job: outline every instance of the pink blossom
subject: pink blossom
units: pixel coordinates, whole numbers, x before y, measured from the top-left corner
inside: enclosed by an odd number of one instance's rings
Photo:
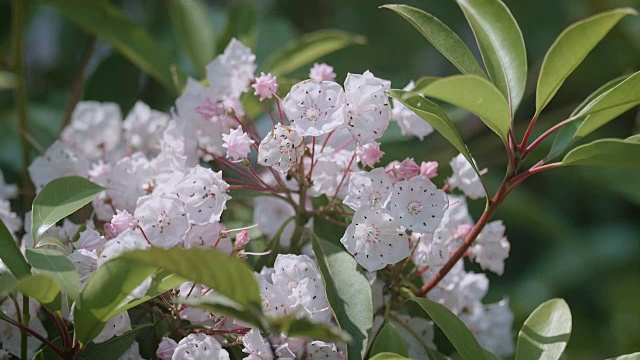
[[[399,176],[399,170],[400,162],[398,161],[392,161],[392,162],[388,164],[386,168],[385,167],[386,172],[393,183],[394,183],[399,181],[403,179]]]
[[[105,234],[108,239],[112,239],[116,237],[121,233],[128,229],[133,230],[136,226],[136,222],[131,214],[129,214],[126,210],[122,211],[117,210],[110,223],[104,224]]]
[[[227,149],[227,158],[231,158],[235,160],[245,159],[251,150],[251,145],[255,143],[247,134],[243,132],[241,125],[236,129],[232,129],[229,134],[222,134],[223,142],[223,147]]]
[[[256,78],[255,82],[252,86],[255,90],[255,95],[260,96],[259,100],[262,101],[267,98],[272,98],[276,93],[278,89],[278,85],[276,82],[276,78],[270,74],[265,75],[263,71],[260,76]]]
[[[224,113],[224,106],[221,104],[212,102],[209,98],[206,98],[201,104],[196,107],[196,112],[201,115],[204,120],[209,120],[213,117]]]
[[[174,352],[178,345],[172,338],[163,337],[160,343],[156,352],[157,357],[162,360],[171,360]]]
[[[399,164],[397,173],[398,177],[404,180],[408,180],[420,174],[421,168],[412,158],[407,158]]]
[[[420,175],[427,176],[425,177],[432,178],[437,177],[437,173],[439,165],[437,161],[431,161],[427,162],[422,162],[421,166],[420,167]]]
[[[356,153],[358,157],[358,161],[362,163],[364,167],[365,166],[374,167],[374,164],[378,162],[384,154],[384,152],[380,150],[380,145],[377,141],[363,145],[359,145],[356,150]]]
[[[473,228],[474,227],[470,224],[461,224],[456,230],[454,236],[455,239],[465,239],[469,234]]]
[[[235,247],[237,248],[241,248],[245,246],[249,243],[250,239],[249,234],[247,230],[243,230],[236,235],[235,243]]]
[[[309,76],[310,79],[318,81],[334,81],[336,77],[333,67],[330,66],[324,63],[321,64],[315,63],[313,67],[311,68]]]

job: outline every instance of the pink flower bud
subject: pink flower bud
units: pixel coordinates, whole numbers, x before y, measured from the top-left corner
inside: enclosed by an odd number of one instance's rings
[[[106,223],[104,226],[105,234],[108,239],[112,239],[116,237],[121,233],[128,229],[134,230],[136,226],[136,222],[131,214],[129,214],[126,210],[122,211],[117,210],[110,223]]]
[[[212,117],[220,115],[224,113],[224,106],[221,104],[212,102],[209,98],[206,98],[200,105],[196,106],[196,112],[201,115],[204,120],[210,120]]]
[[[388,175],[392,182],[393,183],[395,183],[401,180],[398,173],[399,171],[400,162],[398,161],[394,161],[390,163],[389,163],[385,169]]]
[[[244,247],[249,243],[250,239],[249,234],[247,230],[243,230],[237,234],[236,237],[235,242],[235,246],[236,248],[240,248]]]
[[[178,344],[172,339],[165,337],[163,337],[160,343],[156,352],[157,357],[162,360],[171,360],[174,352]]]
[[[406,158],[408,159],[403,160],[398,167],[397,173],[398,177],[404,180],[408,180],[420,174],[421,167],[411,158]]]
[[[437,176],[437,172],[438,168],[439,165],[437,161],[431,161],[427,162],[422,162],[422,163],[420,167],[420,174],[429,178],[433,178]]]
[[[380,150],[380,144],[377,142],[373,142],[361,146],[359,145],[356,150],[356,153],[358,157],[358,161],[364,165],[373,168],[375,163],[377,163],[381,159],[384,154],[384,152]]]
[[[255,90],[255,95],[260,96],[259,100],[262,101],[268,98],[272,98],[276,93],[278,89],[278,85],[276,82],[276,78],[270,74],[265,75],[263,71],[260,76],[255,79],[255,84],[251,85]]]
[[[455,232],[454,237],[456,239],[463,239],[467,237],[473,228],[473,226],[469,224],[463,224],[458,227]]]
[[[324,63],[321,64],[315,63],[313,67],[311,68],[309,76],[310,79],[318,81],[334,81],[336,77],[333,67],[330,66]]]

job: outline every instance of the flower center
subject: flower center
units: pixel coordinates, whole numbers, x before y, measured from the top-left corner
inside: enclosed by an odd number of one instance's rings
[[[365,241],[371,243],[375,244],[379,242],[380,241],[379,237],[380,233],[379,229],[374,225],[372,224],[368,224],[363,226],[364,233],[364,237]]]
[[[157,220],[158,226],[160,229],[160,233],[163,233],[165,229],[171,225],[171,218],[168,213],[164,210],[158,214]]]
[[[315,124],[315,123],[320,115],[321,112],[319,108],[315,105],[314,105],[310,107],[305,109],[305,111],[304,116],[310,120]]]
[[[294,146],[293,142],[288,137],[284,136],[280,138],[278,145],[278,149],[280,153],[287,153],[292,151]]]
[[[423,208],[423,206],[420,202],[413,200],[415,201],[411,201],[407,206],[407,209],[410,214],[412,215],[416,215],[422,212]]]

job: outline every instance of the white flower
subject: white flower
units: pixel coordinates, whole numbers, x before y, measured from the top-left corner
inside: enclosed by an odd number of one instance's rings
[[[71,123],[61,132],[61,140],[77,150],[91,160],[96,160],[104,156],[105,153],[115,148],[119,144],[121,135],[122,116],[118,105],[113,103],[102,103],[94,101],[84,101],[77,104],[72,114]]]
[[[285,173],[294,165],[299,161],[303,154],[305,149],[302,136],[290,127],[277,124],[274,128],[262,141],[259,146],[258,155],[258,163],[263,166],[271,166],[276,170]]]
[[[199,332],[198,334],[191,334],[181,340],[178,344],[173,353],[172,360],[229,360],[229,355],[227,351],[223,349],[213,336],[208,336]]]
[[[395,321],[399,324],[395,326],[400,334],[407,349],[409,357],[412,359],[428,359],[430,355],[424,347],[427,346],[435,350],[434,339],[434,334],[435,334],[433,322],[427,320],[421,317],[414,317],[400,313],[395,315]],[[411,328],[411,331],[406,330]],[[404,324],[403,327],[400,323]]]
[[[168,114],[159,111],[153,110],[142,101],[137,101],[133,108],[126,117],[123,124],[124,132],[124,136],[129,146],[138,151],[142,151],[149,156],[158,155],[160,148],[160,141],[163,132],[169,122],[170,118]]]
[[[471,165],[463,155],[460,154],[451,160],[450,165],[453,171],[452,175],[448,180],[448,182],[452,188],[459,188],[468,197],[472,199],[478,199],[485,196],[485,192],[480,178]]]
[[[231,198],[227,193],[228,185],[222,178],[222,172],[214,172],[210,169],[196,165],[176,186],[176,191],[178,198],[184,202],[188,220],[196,224],[201,225],[211,222],[217,222],[226,206],[227,200]]]
[[[140,354],[139,343],[136,341],[134,341],[127,351],[120,356],[119,360],[144,360],[144,359]]]
[[[172,339],[167,337],[163,337],[161,342],[160,342],[156,351],[156,355],[159,359],[164,360],[171,360],[174,352],[178,344]]]
[[[408,239],[405,233],[405,228],[396,221],[388,214],[380,210],[375,211],[364,208],[357,210],[353,217],[352,223],[348,226],[344,235],[340,241],[344,245],[348,252],[352,254],[360,265],[369,271],[379,270],[390,264],[394,264],[409,256],[410,252],[409,243]]]
[[[320,64],[316,62],[313,67],[310,69],[309,78],[316,81],[334,81],[336,77],[333,67],[328,65],[324,63]]]
[[[244,347],[243,352],[249,354],[249,356],[245,357],[244,360],[274,360],[273,354],[269,342],[265,341],[257,329],[252,329],[243,336],[242,340]]]
[[[22,229],[22,221],[15,212],[11,212],[10,203],[8,200],[0,199],[0,219],[6,226],[8,230],[12,233],[16,233]]]
[[[291,127],[303,136],[318,136],[331,132],[345,123],[345,104],[346,100],[344,92],[341,86],[335,82],[327,81],[321,81],[307,80],[294,85],[291,89],[289,93],[282,102],[282,107],[287,117],[291,123]]]
[[[254,208],[253,215],[253,222],[260,224],[259,228],[266,237],[270,240],[274,237],[284,223],[296,213],[294,208],[287,201],[271,196],[256,196],[253,201]],[[289,246],[292,234],[295,227],[295,221],[291,220],[284,228],[280,236],[280,244],[284,246]]]
[[[83,154],[78,152],[63,142],[56,141],[48,148],[43,156],[39,156],[30,164],[28,169],[31,179],[36,186],[38,190],[52,180],[60,177],[77,175],[86,177],[89,167],[89,162]]]
[[[0,199],[9,199],[13,198],[17,196],[17,186],[15,185],[6,184],[2,170],[0,170]]]
[[[259,100],[263,101],[268,98],[272,98],[276,94],[278,89],[278,85],[276,81],[276,77],[271,75],[270,73],[265,75],[263,71],[260,76],[255,79],[255,83],[251,86],[255,89],[255,95],[260,96]]]
[[[469,312],[461,315],[460,317],[470,329],[482,347],[492,353],[499,358],[506,358],[513,354],[514,350],[514,344],[512,330],[514,316],[510,309],[508,300],[503,300],[497,303],[486,305],[478,304]]]
[[[0,350],[1,355],[3,350],[19,358],[21,352],[21,332],[19,328],[5,321],[0,321],[0,339],[2,343]],[[29,310],[30,316],[29,327],[47,339],[47,331],[38,317],[38,313],[40,306],[33,298],[29,298]],[[19,316],[14,303],[8,296],[1,304],[0,311],[7,317],[17,321]],[[31,336],[27,336],[27,358],[32,359],[42,344],[39,340]],[[17,294],[16,299],[21,309],[23,303],[21,294]]]
[[[357,165],[354,160],[354,151],[345,149],[339,150],[334,150],[333,148],[326,146],[324,151],[320,152],[321,146],[316,144],[316,159],[311,178],[313,185],[310,189],[309,195],[314,196],[320,196],[324,194],[332,198],[337,191],[339,196],[344,196],[347,192],[347,185],[350,181],[349,179],[352,171],[357,170]],[[309,170],[312,161],[307,161],[305,165],[306,170]]]
[[[222,146],[227,149],[227,158],[230,158],[236,160],[246,159],[248,155],[251,151],[251,146],[255,143],[243,130],[241,125],[238,128],[230,130],[229,134],[222,134],[223,144]]]
[[[90,251],[101,251],[105,244],[107,240],[101,234],[94,229],[88,226],[84,231],[80,232],[79,237],[74,246],[78,249],[82,249]]]
[[[441,190],[436,187],[427,177],[421,176],[416,176],[408,180],[400,181],[394,184],[394,191],[390,203],[390,212],[393,217],[403,225],[414,231],[423,232],[433,232],[441,222],[448,205],[447,195]]]
[[[132,330],[130,319],[127,310],[123,312],[114,316],[108,320],[100,334],[93,339],[93,343],[102,343],[110,339],[115,336],[119,336],[123,335],[126,331]]]
[[[312,341],[306,344],[305,359],[309,360],[314,359],[346,359],[345,354],[339,351],[334,343],[330,343],[316,340],[317,341]]]
[[[189,223],[187,219],[184,203],[176,197],[167,195],[163,196],[149,195],[138,199],[137,207],[133,216],[139,221],[139,225],[152,245],[165,248],[171,248],[181,243],[184,238],[189,227]]]
[[[256,69],[255,56],[250,49],[234,38],[229,43],[225,49],[223,54],[219,55],[214,61],[207,65],[206,69],[208,82],[211,84],[211,91],[215,97],[220,98],[227,96],[237,98],[243,93],[247,91]]]
[[[79,249],[70,254],[70,260],[74,263],[79,276],[80,284],[82,287],[93,272],[97,269],[98,265],[98,256],[96,250],[89,251],[85,249]]]
[[[387,96],[385,95],[385,91],[388,87],[387,82],[374,77],[370,72],[361,75],[357,74],[348,74],[345,83],[345,91],[347,102],[347,110],[348,120],[347,127],[356,141],[361,144],[365,144],[373,141],[381,137],[388,127],[391,115]]]
[[[226,253],[231,253],[233,246],[230,237],[223,238],[219,238],[219,233],[224,227],[220,222],[213,222],[202,225],[192,225],[187,234],[184,240],[184,248],[213,248]]]
[[[502,221],[493,221],[486,225],[477,238],[472,247],[473,256],[483,269],[487,269],[501,276],[504,270],[504,260],[508,257],[510,248],[510,243],[504,235],[505,227]]]
[[[368,172],[362,171],[351,173],[349,181],[348,194],[342,203],[356,210],[362,207],[366,207],[372,210],[386,207],[388,202],[391,197],[393,190],[391,181],[384,168],[377,168]]]
[[[397,100],[393,99],[392,102],[393,104],[392,117],[398,124],[403,135],[412,135],[417,137],[422,141],[424,137],[433,132],[433,127],[427,122]],[[408,91],[414,89],[414,82],[412,81],[403,89]]]
[[[489,282],[485,274],[481,273],[465,272],[462,269],[463,262],[459,262],[460,266],[456,270],[452,270],[445,278],[447,281],[432,289],[428,294],[428,298],[433,301],[439,302],[448,308],[454,313],[460,315],[463,310],[472,308],[476,304],[478,304],[488,291]],[[435,274],[430,271],[423,274],[424,278],[429,278]]]
[[[109,238],[114,238],[127,229],[135,229],[137,223],[133,217],[128,211],[124,210],[125,211],[116,210],[116,214],[112,218],[110,222],[104,225],[105,235]]]
[[[143,250],[150,247],[139,230],[125,230],[125,231],[112,240],[107,241],[98,259],[98,266],[100,266],[109,260],[118,256],[123,253],[138,250]]]

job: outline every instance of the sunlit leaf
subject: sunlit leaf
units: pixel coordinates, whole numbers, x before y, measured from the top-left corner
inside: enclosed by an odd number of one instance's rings
[[[304,337],[326,341],[350,341],[351,339],[348,333],[345,332],[330,324],[318,323],[312,321],[305,317],[298,319],[294,314],[281,317],[270,320],[270,325],[274,333],[281,333],[285,334],[289,337]]]
[[[569,340],[572,328],[572,318],[570,310],[565,301],[561,299],[552,299],[542,304],[531,313],[519,332],[516,353],[516,360],[531,360],[535,359],[556,360],[560,358]]]
[[[600,139],[584,145],[579,146],[569,152],[562,161],[562,165],[582,165],[618,168],[636,170],[640,170],[640,143],[632,139],[628,140],[614,139]]]
[[[49,276],[44,274],[37,274],[24,277],[16,286],[16,290],[20,292],[24,295],[32,297],[48,310],[53,313],[60,314],[61,306],[61,289],[57,282]]]
[[[388,352],[383,352],[385,353],[380,353],[376,355],[371,357],[370,360],[408,360],[410,359],[404,356]]]
[[[64,255],[58,251],[51,249],[32,249],[30,248],[26,250],[26,256],[30,265],[40,273],[48,275],[56,281],[64,292],[73,300],[78,299],[79,289],[79,277],[75,265]]]
[[[260,308],[254,307],[246,307],[226,297],[214,294],[205,296],[176,300],[181,304],[192,306],[212,312],[223,314],[235,319],[240,320],[248,324],[261,328],[266,328],[268,325]]]
[[[51,237],[45,237],[47,238],[40,239],[37,244],[36,248],[41,248],[45,246],[53,246],[58,248],[68,254],[68,250],[66,246],[58,239]]]
[[[606,360],[640,360],[640,352],[636,352],[636,353],[629,354],[618,356],[614,358],[610,358]]]

